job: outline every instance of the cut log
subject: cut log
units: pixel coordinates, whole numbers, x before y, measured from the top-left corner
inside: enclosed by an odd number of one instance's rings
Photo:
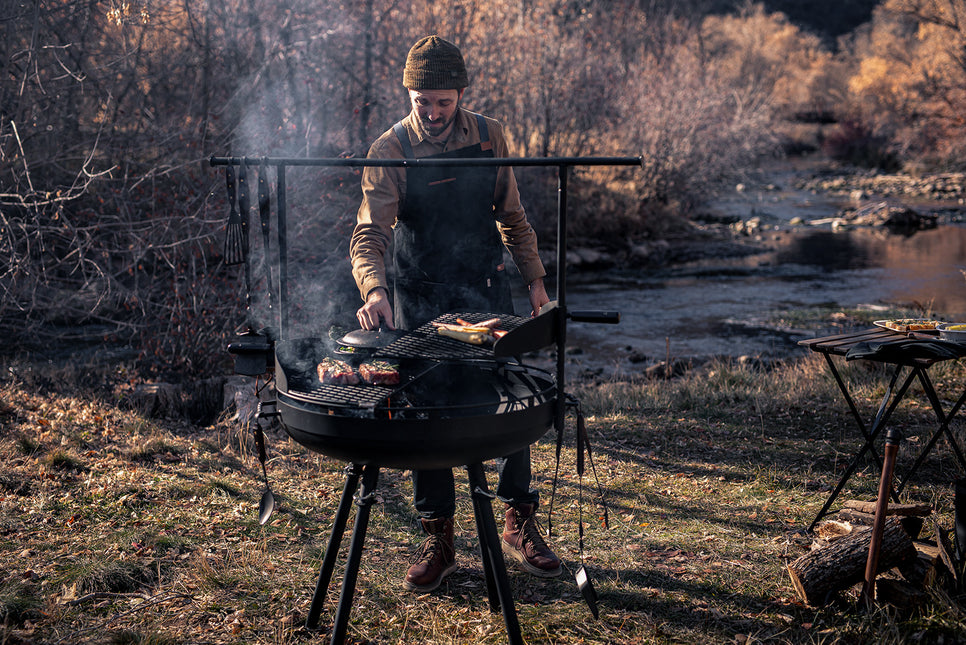
[[[886,515],[913,516],[923,517],[932,514],[932,507],[928,504],[897,504],[889,503]],[[856,500],[849,500],[844,503],[844,508],[854,510],[862,513],[874,515],[877,502],[873,501],[868,502]]]
[[[874,522],[874,513],[866,513],[858,510],[847,508],[843,508],[837,515],[837,520],[841,522],[847,522],[853,525],[862,526],[872,526]],[[918,536],[922,528],[924,521],[922,517],[908,515],[910,516],[899,516],[899,520],[910,537],[914,539]]]
[[[852,533],[856,529],[851,522],[845,521],[826,520],[820,523],[815,526],[815,533],[821,538],[830,542],[846,536]]]
[[[874,513],[866,513],[854,509],[844,508],[837,513],[837,519],[841,522],[847,522],[853,525],[870,526],[874,523]]]
[[[825,548],[809,552],[787,565],[793,586],[801,599],[811,606],[823,606],[838,592],[864,580],[872,529],[857,529],[852,534],[835,541]],[[883,533],[877,572],[885,571],[917,555],[912,541],[896,518],[888,518]]]
[[[898,565],[898,570],[907,581],[920,587],[930,587],[937,586],[942,579],[950,573],[943,560],[940,547],[934,542],[915,541],[914,545],[916,550],[916,557],[903,562]]]
[[[925,603],[929,599],[929,594],[919,587],[906,581],[892,578],[877,578],[876,583],[876,599],[904,610],[911,610]]]

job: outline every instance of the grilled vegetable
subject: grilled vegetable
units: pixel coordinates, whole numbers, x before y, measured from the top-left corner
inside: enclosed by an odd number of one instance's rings
[[[462,326],[493,329],[500,324],[500,318],[493,318],[477,323],[471,323],[460,318],[457,318],[457,323]]]
[[[439,329],[445,329],[458,332],[466,332],[487,334],[491,334],[493,330],[489,327],[477,325],[467,325],[433,322],[432,324]]]

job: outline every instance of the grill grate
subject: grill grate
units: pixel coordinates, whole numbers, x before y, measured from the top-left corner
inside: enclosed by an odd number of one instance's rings
[[[497,328],[508,332],[526,323],[528,319],[512,315],[503,315],[474,312],[444,314],[410,332],[375,353],[378,358],[395,359],[443,360],[494,359],[493,345],[475,345],[440,335],[432,322],[456,324],[458,318],[471,323],[476,323],[499,317],[501,321]]]
[[[395,387],[375,385],[349,385],[313,384],[302,383],[298,389],[289,390],[289,395],[305,402],[332,407],[342,407],[372,409],[384,403],[391,394],[395,391]]]

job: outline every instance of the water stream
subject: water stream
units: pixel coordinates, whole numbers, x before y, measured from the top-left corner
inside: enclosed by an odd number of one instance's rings
[[[782,313],[813,309],[870,310],[870,315],[885,318],[898,309],[930,311],[938,319],[966,321],[966,225],[951,223],[905,236],[874,227],[835,231],[829,226],[788,226],[795,216],[808,220],[834,217],[845,200],[771,186],[766,191],[740,191],[716,204],[717,212],[743,217],[761,216],[771,224],[761,234],[762,252],[742,257],[707,260],[655,271],[614,271],[567,281],[567,309],[616,310],[622,314],[619,325],[572,323],[568,326],[568,348],[579,348],[589,362],[611,366],[611,370],[635,370],[663,359],[715,355],[787,356],[803,351],[796,342],[823,333],[812,325],[796,328],[795,323],[775,325]]]

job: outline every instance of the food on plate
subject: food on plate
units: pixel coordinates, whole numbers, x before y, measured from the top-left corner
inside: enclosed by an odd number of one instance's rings
[[[955,324],[953,325],[948,325],[944,327],[945,330],[950,331],[966,331],[966,324]]]
[[[890,320],[875,321],[875,325],[899,332],[926,331],[935,330],[937,325],[941,323],[940,321],[925,319],[896,319]]]
[[[359,383],[359,377],[354,371],[349,364],[343,361],[326,357],[319,364],[317,369],[319,378],[323,384],[335,384],[342,385]]]
[[[359,364],[358,371],[359,375],[365,383],[376,385],[395,385],[399,383],[400,377],[397,366],[384,361],[370,361]]]

